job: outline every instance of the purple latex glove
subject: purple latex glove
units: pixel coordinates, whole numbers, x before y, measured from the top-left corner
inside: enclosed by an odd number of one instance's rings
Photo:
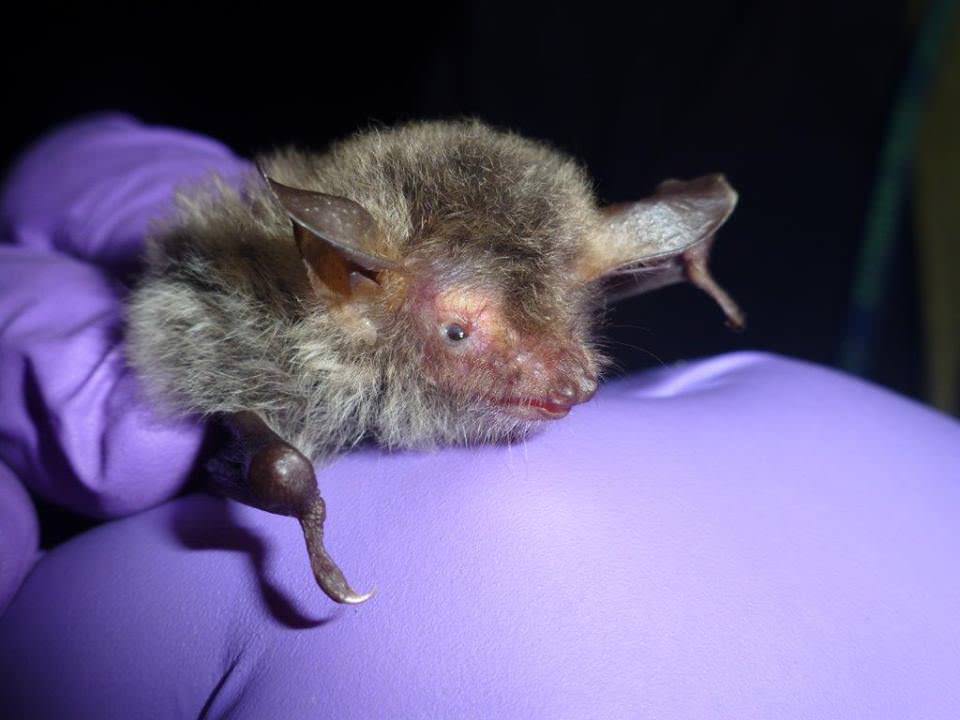
[[[17,477],[0,461],[0,613],[2,613],[38,556],[39,529],[32,502]]]
[[[960,425],[933,411],[832,371],[764,355],[736,354],[650,373],[604,387],[596,398],[522,445],[390,455],[370,449],[345,456],[318,476],[329,506],[328,537],[331,551],[360,589],[378,588],[378,594],[362,607],[336,607],[315,587],[297,523],[215,498],[194,495],[95,529],[42,558],[0,622],[0,704],[15,717],[48,718],[506,718],[960,718],[960,573]]]
[[[86,534],[43,557],[0,622],[0,708],[14,717],[718,717],[956,717],[960,704],[954,680],[960,654],[957,577],[960,433],[956,424],[923,408],[833,373],[765,356],[735,355],[654,373],[605,388],[594,401],[523,446],[388,456],[371,450],[346,457],[319,476],[330,506],[329,546],[359,588],[375,584],[381,593],[362,608],[336,608],[315,588],[296,523],[214,498],[188,497]],[[20,166],[3,201],[3,221],[15,248],[0,248],[3,274],[0,456],[40,493],[88,513],[121,514],[167,497],[179,488],[197,446],[199,428],[164,424],[143,407],[119,356],[118,278],[133,264],[148,216],[167,212],[172,185],[215,169],[229,176],[246,168],[215,143],[174,131],[145,128],[122,117],[75,125],[39,146]],[[0,474],[0,579],[22,575],[34,556],[36,528],[23,490]],[[31,552],[8,554],[7,540]]]
[[[117,279],[136,266],[149,220],[169,214],[175,187],[217,173],[229,179],[248,169],[219,143],[179,131],[146,127],[123,116],[101,116],[68,126],[32,147],[10,174],[0,204],[0,222],[4,242],[0,254],[0,457],[30,489],[51,501],[92,516],[118,516],[142,509],[176,494],[192,466],[202,436],[198,424],[159,418],[141,399],[136,380],[123,362],[121,286]]]

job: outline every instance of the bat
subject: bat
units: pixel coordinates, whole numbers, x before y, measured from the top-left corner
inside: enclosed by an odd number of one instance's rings
[[[220,491],[253,506],[299,519],[317,584],[334,602],[359,603],[371,596],[354,591],[323,545],[325,507],[313,468],[368,438],[387,448],[427,448],[445,444],[474,444],[522,437],[593,397],[605,361],[594,337],[605,302],[687,280],[716,300],[733,328],[743,327],[744,314],[711,277],[707,262],[715,234],[733,211],[738,196],[721,174],[662,183],[650,198],[601,209],[582,166],[545,144],[474,121],[422,122],[361,132],[317,154],[287,149],[260,157],[240,190],[215,182],[179,193],[177,213],[148,237],[146,270],[128,303],[128,355],[153,399],[175,411],[201,414],[228,427],[230,439],[209,467]]]

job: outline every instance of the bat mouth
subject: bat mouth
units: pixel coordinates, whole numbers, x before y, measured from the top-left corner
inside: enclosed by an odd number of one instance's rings
[[[548,399],[534,398],[508,397],[499,399],[496,404],[510,414],[523,420],[551,420],[563,418],[569,413],[573,403],[558,402]]]

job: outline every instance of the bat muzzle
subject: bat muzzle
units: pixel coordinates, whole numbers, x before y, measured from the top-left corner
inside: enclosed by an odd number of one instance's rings
[[[510,414],[524,420],[552,420],[559,419],[567,415],[573,406],[589,401],[596,392],[598,384],[596,373],[591,368],[579,367],[575,370],[566,372],[559,378],[549,383],[535,383],[533,387],[526,389],[517,388],[517,392],[501,400],[498,404]]]

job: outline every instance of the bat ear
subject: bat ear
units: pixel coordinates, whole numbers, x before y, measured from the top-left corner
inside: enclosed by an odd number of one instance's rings
[[[384,255],[384,236],[377,222],[363,206],[348,198],[286,186],[268,176],[262,167],[258,166],[262,176],[293,223],[294,237],[307,270],[308,276],[315,291],[326,294],[333,293],[341,299],[349,299],[359,294],[368,294],[377,284],[370,278],[380,271],[397,267],[399,262]]]
[[[711,277],[707,264],[715,233],[731,214],[737,202],[737,194],[722,175],[714,174],[688,181],[668,180],[659,185],[654,195],[641,201],[610,206],[604,209],[604,222],[601,232],[588,249],[578,268],[578,275],[586,283],[606,278],[612,301],[618,300],[686,280],[708,293],[723,308],[729,326],[739,329],[744,326],[745,317],[733,300]]]

